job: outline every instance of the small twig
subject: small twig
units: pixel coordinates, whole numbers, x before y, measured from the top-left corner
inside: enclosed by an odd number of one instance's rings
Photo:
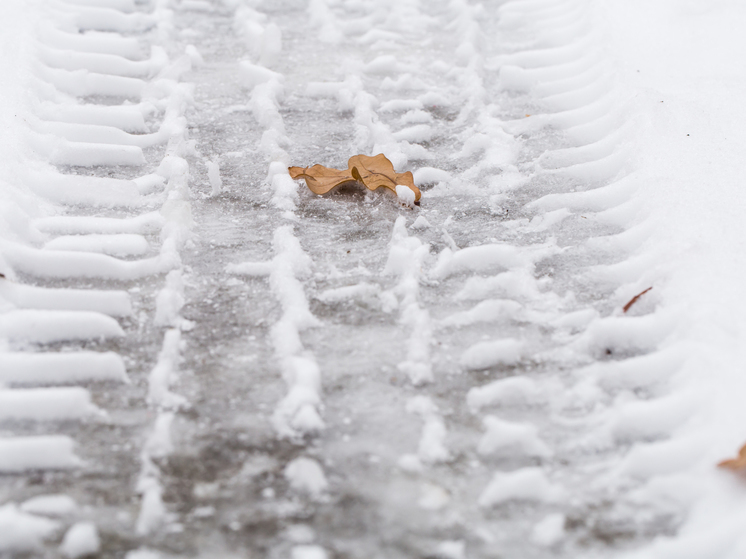
[[[640,297],[648,292],[654,288],[651,286],[633,297],[623,308],[623,312],[625,313],[637,302]]]

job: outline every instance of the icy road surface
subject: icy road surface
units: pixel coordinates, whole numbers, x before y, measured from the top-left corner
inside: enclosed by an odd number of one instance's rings
[[[0,12],[0,557],[387,559],[677,558],[734,559],[746,557],[746,491],[737,476],[714,467],[746,441],[744,323],[743,129],[746,74],[742,67],[746,10],[736,2],[545,0],[474,1],[462,0],[39,0],[5,3]],[[420,207],[409,207],[394,196],[350,187],[320,198],[287,174],[288,165],[346,167],[350,155],[384,153],[400,172],[411,170],[423,193]]]

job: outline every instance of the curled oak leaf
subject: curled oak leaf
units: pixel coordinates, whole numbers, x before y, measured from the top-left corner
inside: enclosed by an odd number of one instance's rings
[[[746,472],[746,444],[740,448],[737,458],[724,460],[718,463],[718,467],[729,469],[734,471],[743,473]]]
[[[326,167],[317,164],[307,168],[291,167],[288,170],[292,179],[304,179],[310,190],[316,194],[320,195],[325,194],[334,188],[342,184],[356,182],[349,170],[340,170]]]
[[[414,183],[412,172],[397,173],[392,164],[382,153],[375,156],[358,155],[352,156],[348,161],[348,170],[341,170],[328,168],[318,164],[308,168],[294,167],[289,167],[289,174],[294,179],[303,178],[311,191],[317,194],[324,194],[336,187],[346,183],[359,182],[372,191],[382,187],[387,188],[396,194],[396,185],[408,186],[414,193],[415,204],[419,205],[421,193]]]

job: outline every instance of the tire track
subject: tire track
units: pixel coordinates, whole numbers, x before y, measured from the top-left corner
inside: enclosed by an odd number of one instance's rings
[[[144,496],[139,521],[133,522],[131,497],[137,472],[138,440],[151,423],[144,406],[143,369],[157,351],[153,338],[162,324],[180,327],[178,297],[179,252],[189,233],[188,165],[182,157],[190,152],[183,114],[189,100],[189,88],[177,82],[179,75],[190,66],[188,56],[171,63],[163,49],[154,45],[150,58],[143,57],[143,45],[156,39],[150,32],[167,30],[169,14],[163,7],[102,0],[88,3],[61,2],[46,6],[38,28],[33,75],[29,77],[32,100],[25,133],[34,161],[11,177],[15,187],[38,197],[44,212],[20,217],[26,229],[1,241],[3,311],[0,329],[5,345],[1,355],[4,408],[1,420],[12,436],[2,439],[2,472],[6,475],[5,496],[25,503],[3,507],[2,532],[18,524],[20,532],[0,549],[14,554],[41,550],[43,538],[55,547],[64,533],[58,552],[70,557],[88,553],[120,554],[137,545],[137,539],[163,523],[165,512],[159,500],[158,473],[152,460],[167,451],[170,409],[184,400],[160,397],[168,393],[169,375],[160,373],[166,352],[172,369],[179,357],[178,329],[169,329],[159,363],[151,374],[150,392],[156,418],[154,432],[141,450],[142,470],[138,489]],[[154,160],[158,170],[145,176],[128,167],[152,166]],[[156,293],[159,276],[170,271],[166,286]],[[156,294],[155,310],[147,299]],[[36,523],[40,530],[23,531]],[[147,133],[154,123],[159,131]],[[166,143],[165,158],[159,150]]]

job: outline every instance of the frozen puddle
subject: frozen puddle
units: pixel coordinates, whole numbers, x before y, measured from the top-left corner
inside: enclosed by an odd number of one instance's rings
[[[610,557],[634,549],[678,527],[682,509],[673,502],[656,503],[642,487],[671,462],[689,459],[682,443],[667,438],[692,407],[693,397],[661,388],[681,364],[681,352],[659,348],[676,326],[676,313],[656,310],[652,291],[623,313],[622,306],[644,289],[631,254],[646,224],[630,227],[629,133],[598,25],[586,0],[501,2],[339,1],[67,0],[11,13],[19,25],[4,30],[27,49],[18,84],[1,90],[27,118],[28,125],[13,122],[18,158],[2,162],[4,224],[0,231],[0,417],[0,553],[77,557],[289,557],[293,559]],[[395,197],[350,189],[319,198],[287,174],[288,165],[341,167],[353,153],[385,154],[399,171],[412,170],[423,192],[420,207],[410,208]]]

